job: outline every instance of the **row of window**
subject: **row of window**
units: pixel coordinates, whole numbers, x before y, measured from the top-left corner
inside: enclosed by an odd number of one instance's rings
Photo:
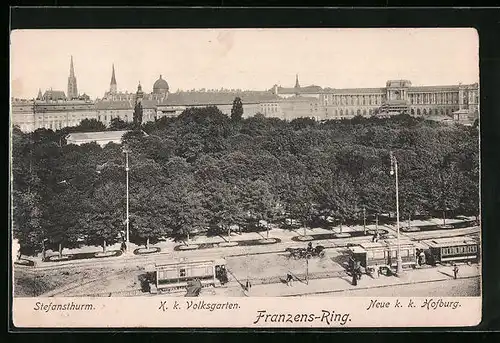
[[[184,277],[188,276],[188,272],[186,268],[181,267],[177,269],[165,270],[158,270],[158,279],[161,280],[170,279],[174,279],[178,277]],[[199,267],[189,267],[189,276],[196,276],[200,277],[212,274],[213,270],[211,266],[203,266]]]
[[[339,110],[335,109],[330,112],[335,116],[344,116],[344,115],[348,116],[361,115],[366,116],[368,113],[368,115],[372,115],[374,111],[374,109],[370,109],[367,111],[366,109],[360,110],[362,109],[357,109],[356,112],[352,109],[341,109]],[[324,113],[328,114],[328,110],[326,108]]]
[[[450,108],[442,109],[444,108],[438,109],[422,109],[424,110],[418,109],[411,109],[411,114],[414,115],[416,114],[417,116],[424,115],[424,116],[429,115],[449,115],[454,111],[458,110],[460,108],[456,107],[453,107],[455,108]]]
[[[409,94],[409,98],[411,103],[434,103],[438,104],[447,103],[458,103],[458,91],[453,93],[431,93],[413,94]]]
[[[441,248],[441,255],[444,256],[451,255],[472,254],[477,252],[477,245],[472,245],[468,246],[464,246],[450,247]]]
[[[374,96],[345,96],[331,95],[325,95],[324,101],[325,99],[325,104],[330,103],[336,105],[370,105],[381,104],[383,99],[382,95]]]
[[[276,107],[264,107],[263,110],[264,113],[274,113],[278,112],[278,108]]]
[[[397,250],[384,251],[376,250],[374,251],[368,251],[367,253],[367,257],[371,259],[385,259],[389,258],[389,255],[392,259],[397,257]],[[401,257],[410,257],[410,250],[406,249],[401,249]]]
[[[102,116],[100,115],[99,114],[97,118],[99,122],[100,121],[103,119],[106,122],[108,120],[108,116],[106,115]],[[117,118],[121,120],[123,118],[119,115],[115,116],[111,115],[109,117],[110,122],[113,118]],[[126,122],[128,121],[128,115],[125,115],[123,120]]]
[[[64,125],[60,122],[47,122],[42,125],[40,125],[36,126],[39,128],[43,128],[55,130],[61,129],[67,125],[62,126]],[[79,125],[80,122],[78,121],[71,121],[73,122],[68,122],[68,125],[66,126],[75,126]]]

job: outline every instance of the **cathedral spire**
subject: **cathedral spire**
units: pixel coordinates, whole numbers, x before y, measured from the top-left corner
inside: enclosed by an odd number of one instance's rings
[[[69,100],[73,99],[78,98],[78,94],[76,77],[74,71],[73,56],[71,56],[70,65],[70,74],[68,78],[68,84],[67,97]]]
[[[296,74],[296,79],[295,88],[300,88],[299,79],[298,78],[298,74]]]
[[[116,85],[115,71],[114,64],[112,66],[112,71],[111,84],[114,85],[112,84]]]
[[[115,71],[114,64],[113,62],[112,69],[112,75],[110,85],[110,91],[113,95],[114,94],[117,92],[117,84],[115,76]]]
[[[39,90],[37,97],[37,100],[42,100],[43,97],[42,94],[40,87]]]
[[[70,77],[75,77],[74,70],[73,60],[73,56],[71,56],[70,67]]]

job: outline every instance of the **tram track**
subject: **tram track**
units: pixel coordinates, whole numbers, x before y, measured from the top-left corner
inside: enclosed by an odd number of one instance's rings
[[[27,266],[16,265],[16,269],[32,273],[55,270],[60,270],[76,268],[88,268],[93,267],[97,268],[105,266],[112,266],[117,268],[126,266],[134,263],[142,266],[168,260],[187,258],[196,250],[191,251],[175,252],[161,252],[157,254],[147,255],[121,256],[117,257],[101,258],[97,264],[95,260],[65,261],[67,262],[53,262],[54,264]],[[206,252],[202,254],[196,255],[196,259],[211,258],[226,258],[246,256],[267,255],[277,254],[286,252],[284,248],[300,244],[296,242],[291,243],[284,242],[276,244],[280,247],[276,246],[273,250],[269,245],[270,249],[262,251],[251,251],[240,246],[224,248],[215,248],[216,251]],[[314,242],[322,245],[327,249],[341,249],[346,247],[348,243],[355,243],[371,240],[365,236],[364,237],[318,240]],[[435,238],[442,237],[441,235],[432,234],[428,236],[417,237],[404,234],[407,238],[418,243]],[[478,227],[476,232],[463,232],[446,237],[462,237],[474,235],[480,231]],[[234,253],[230,253],[227,249],[231,249]]]

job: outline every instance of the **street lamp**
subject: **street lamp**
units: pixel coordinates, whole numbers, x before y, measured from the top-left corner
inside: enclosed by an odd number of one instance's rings
[[[126,147],[123,151],[125,153],[126,161],[125,169],[126,173],[126,244],[125,251],[128,252],[129,250],[129,164],[128,155],[129,151]]]
[[[46,256],[46,242],[50,241],[46,238],[45,237],[42,241],[42,263],[45,260]]]
[[[308,286],[309,282],[309,259],[306,255],[306,283]]]
[[[398,180],[398,164],[396,159],[391,150],[390,155],[391,163],[391,167],[390,174],[395,175],[396,197],[396,202],[397,236],[397,275],[400,276],[402,272],[402,262],[400,246],[400,235],[399,212],[399,203]]]
[[[364,206],[363,209],[363,223],[364,231],[364,235],[366,235],[366,210]]]

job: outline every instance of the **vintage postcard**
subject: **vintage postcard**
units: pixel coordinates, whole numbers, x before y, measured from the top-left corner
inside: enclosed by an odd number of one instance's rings
[[[305,327],[326,328],[475,326],[481,322],[481,254],[479,128],[479,41],[475,29],[294,29],[18,30],[11,33],[11,201],[13,323],[18,328],[181,327],[235,327],[240,328]]]

